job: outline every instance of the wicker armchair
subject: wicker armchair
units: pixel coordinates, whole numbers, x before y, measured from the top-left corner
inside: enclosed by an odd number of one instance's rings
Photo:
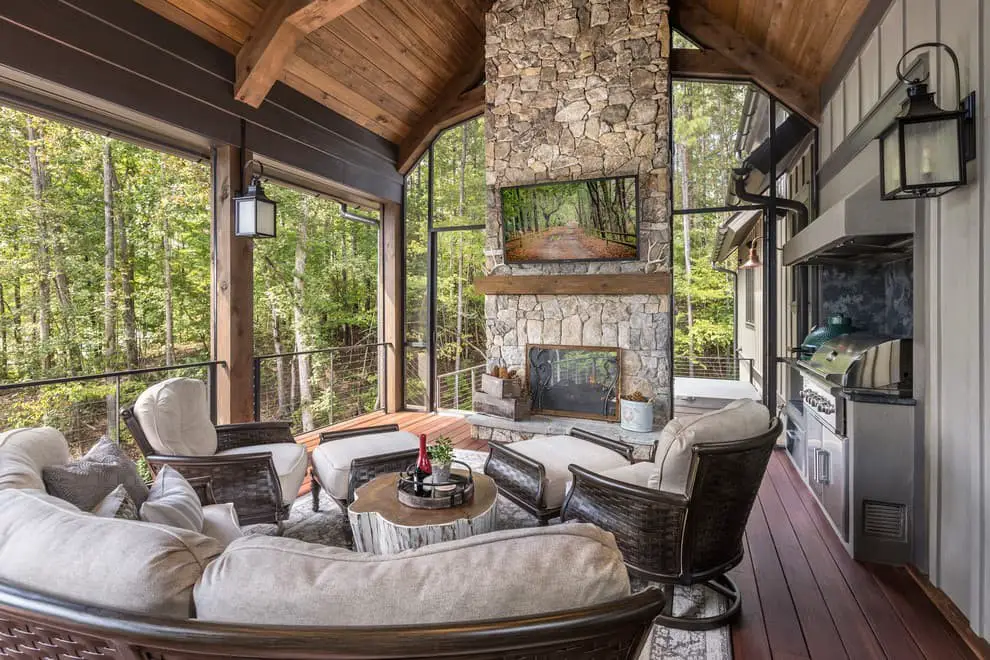
[[[631,574],[665,585],[666,606],[658,621],[664,625],[683,629],[702,630],[724,625],[739,614],[742,594],[726,573],[743,559],[743,534],[780,429],[780,421],[775,419],[767,431],[757,436],[735,441],[694,445],[690,475],[685,495],[614,480],[572,464],[573,485],[562,510],[561,519],[589,522],[613,533]],[[706,618],[677,617],[673,613],[673,586],[701,584],[729,598],[726,613]]]
[[[288,518],[290,504],[297,495],[306,471],[305,449],[295,443],[289,422],[244,423],[215,426],[217,442],[216,451],[211,455],[186,455],[166,454],[155,449],[132,406],[121,411],[121,415],[152,471],[156,472],[164,465],[170,465],[188,479],[208,483],[216,502],[233,502],[242,525],[261,523],[279,523]],[[287,475],[286,470],[277,464],[273,450],[283,444],[292,445],[286,452],[294,454],[301,451],[301,470],[292,470],[300,474]],[[208,417],[201,422],[212,424]],[[296,491],[290,492],[293,483]]]

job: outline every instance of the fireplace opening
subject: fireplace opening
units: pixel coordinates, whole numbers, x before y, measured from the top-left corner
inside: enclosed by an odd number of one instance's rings
[[[620,380],[620,349],[599,347],[547,345],[526,345],[526,382],[530,394],[533,413],[596,419],[617,420]]]

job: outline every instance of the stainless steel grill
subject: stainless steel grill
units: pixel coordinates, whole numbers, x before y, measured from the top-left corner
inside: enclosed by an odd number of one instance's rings
[[[851,333],[826,341],[820,346],[807,363],[807,368],[816,375],[834,385],[851,390],[902,390],[910,394],[912,383],[912,339],[897,339],[862,333]]]

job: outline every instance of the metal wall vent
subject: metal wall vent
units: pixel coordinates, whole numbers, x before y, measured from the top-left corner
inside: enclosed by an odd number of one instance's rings
[[[907,507],[902,504],[867,500],[863,501],[863,531],[865,535],[887,539],[906,540],[907,534]]]

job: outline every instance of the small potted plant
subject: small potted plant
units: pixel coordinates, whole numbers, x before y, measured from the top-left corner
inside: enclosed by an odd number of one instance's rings
[[[446,482],[450,480],[450,472],[451,466],[454,456],[454,451],[452,441],[445,436],[441,436],[428,447],[428,454],[432,468],[432,481],[437,484]]]
[[[638,390],[630,394],[621,396],[620,412],[621,418],[620,425],[622,429],[635,432],[650,432],[653,428],[653,402]]]

